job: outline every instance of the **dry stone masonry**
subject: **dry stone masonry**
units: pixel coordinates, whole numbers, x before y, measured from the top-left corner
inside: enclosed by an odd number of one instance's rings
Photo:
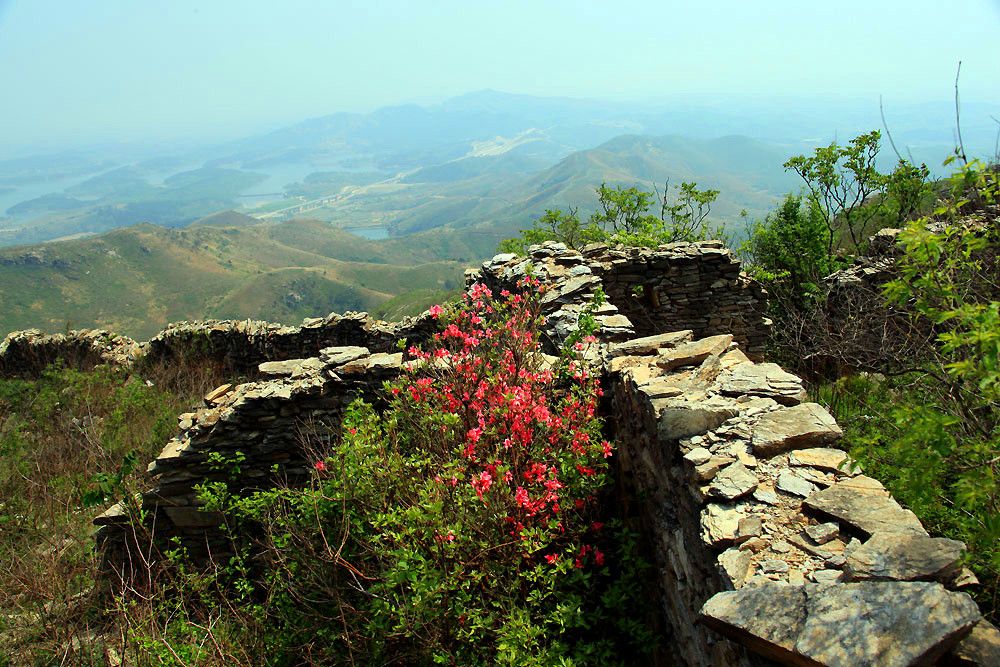
[[[842,430],[822,406],[807,402],[800,380],[772,364],[751,362],[728,336],[692,340],[677,333],[611,346],[607,372],[613,391],[612,419],[622,470],[636,497],[644,498],[645,532],[653,540],[662,605],[682,665],[759,665],[761,657],[790,665],[929,665],[950,651],[970,653],[969,645],[1000,647],[1000,635],[982,619],[973,600],[960,590],[975,580],[961,565],[964,543],[928,536],[919,520],[836,446]],[[963,664],[1000,664],[996,650],[987,661]]]
[[[591,362],[602,375],[608,397],[605,418],[618,447],[617,460],[625,501],[638,508],[655,562],[655,588],[665,633],[661,663],[698,667],[740,665],[926,665],[941,660],[963,665],[1000,665],[1000,633],[985,621],[964,589],[976,581],[961,564],[964,544],[928,535],[918,520],[837,446],[842,431],[824,407],[809,401],[800,379],[761,359],[768,324],[761,314],[761,291],[739,273],[739,265],[719,243],[699,243],[640,250],[591,246],[578,253],[557,243],[533,247],[527,258],[499,254],[467,277],[495,289],[516,289],[517,280],[530,272],[546,285],[544,338],[551,347],[566,339],[592,296],[603,291],[609,300],[594,314],[601,327]],[[378,401],[381,382],[398,374],[406,361],[397,350],[398,339],[423,340],[434,324],[426,317],[393,326],[350,313],[311,320],[296,328],[258,322],[181,323],[140,345],[101,334],[77,334],[59,339],[34,333],[11,334],[0,349],[0,372],[30,374],[58,355],[59,344],[71,352],[88,339],[86,363],[134,364],[144,358],[166,360],[195,354],[218,360],[260,379],[235,386],[223,385],[205,397],[205,405],[180,416],[177,434],[149,466],[156,485],[138,499],[144,522],[118,504],[95,520],[109,575],[128,577],[152,552],[150,545],[182,544],[195,558],[216,558],[227,549],[218,516],[199,507],[197,485],[221,481],[237,492],[303,482],[308,477],[309,446],[334,438],[344,407],[358,395]]]
[[[551,242],[530,248],[527,258],[503,253],[484,263],[481,269],[467,273],[467,283],[479,281],[492,288],[513,290],[516,283],[529,269],[553,289],[546,299],[549,321],[545,334],[556,346],[571,328],[589,296],[598,288],[607,296],[607,306],[596,314],[605,329],[605,339],[622,339],[690,329],[699,338],[720,334],[732,335],[751,358],[761,358],[767,340],[769,323],[763,316],[763,293],[759,285],[741,273],[739,263],[720,241],[706,241],[694,243],[679,242],[653,249],[590,244],[578,252],[560,243]]]

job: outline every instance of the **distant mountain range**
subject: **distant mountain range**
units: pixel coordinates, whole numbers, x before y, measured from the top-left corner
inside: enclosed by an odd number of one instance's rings
[[[462,266],[490,254],[500,239],[514,235],[549,208],[577,208],[584,217],[596,206],[595,188],[603,182],[650,189],[690,181],[722,191],[711,213],[716,223],[733,222],[742,210],[763,216],[784,193],[797,190],[801,184],[781,167],[787,158],[833,138],[828,128],[847,128],[840,140],[873,127],[870,115],[791,104],[766,107],[647,105],[536,97],[481,91],[428,107],[396,106],[364,114],[336,113],[249,138],[176,153],[132,154],[117,149],[81,151],[0,162],[0,246],[19,246],[0,251],[0,331],[19,327],[110,326],[138,336],[156,330],[171,318],[258,317],[292,322],[306,315],[356,307],[401,314],[459,285]],[[946,143],[935,144],[926,119],[948,116],[936,105],[896,111],[896,143],[938,160],[949,151]],[[967,144],[985,142],[990,129],[968,108]],[[886,149],[883,160],[888,167],[896,158]]]

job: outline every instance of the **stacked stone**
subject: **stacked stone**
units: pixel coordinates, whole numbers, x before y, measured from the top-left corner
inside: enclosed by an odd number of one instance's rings
[[[255,368],[258,364],[270,361],[303,358],[315,355],[324,348],[336,346],[360,346],[382,352],[393,351],[401,338],[416,343],[426,339],[433,327],[433,321],[425,315],[418,318],[407,318],[398,323],[389,323],[373,319],[366,313],[349,312],[343,315],[333,313],[321,318],[307,318],[298,328],[261,321],[223,321],[183,322],[170,325],[144,345],[146,359],[154,362],[187,358],[209,358],[226,363],[228,367],[241,371]]]
[[[205,397],[205,407],[179,416],[179,434],[170,440],[148,469],[156,478],[156,487],[140,496],[139,504],[145,515],[145,525],[132,525],[137,514],[118,504],[96,519],[98,541],[105,556],[105,567],[127,579],[137,566],[133,549],[146,541],[135,535],[153,536],[152,543],[163,548],[177,540],[197,561],[226,554],[229,544],[219,529],[221,515],[201,509],[196,486],[211,482],[224,482],[235,493],[244,494],[281,484],[298,485],[308,478],[310,449],[328,443],[338,427],[345,407],[358,396],[373,398],[385,380],[395,377],[400,371],[403,354],[371,353],[368,348],[350,346],[325,348],[318,357],[262,363],[258,371],[268,379],[234,386],[224,384]]]
[[[526,258],[503,253],[484,263],[481,269],[467,274],[467,283],[481,282],[494,289],[515,289],[516,282],[529,271],[551,289],[546,337],[557,344],[575,324],[574,316],[584,306],[580,298],[600,288],[607,297],[607,307],[598,317],[604,328],[603,340],[623,340],[635,335],[645,336],[667,331],[690,329],[699,337],[731,333],[750,357],[757,358],[762,355],[769,332],[769,323],[763,315],[763,293],[760,287],[741,273],[740,264],[719,241],[706,241],[695,243],[675,243],[653,248],[619,247],[611,248],[603,244],[592,244],[577,252],[560,243],[550,242],[530,247]]]
[[[964,543],[929,536],[914,515],[901,507],[876,480],[866,477],[846,453],[834,447],[842,431],[823,407],[807,401],[800,380],[771,363],[752,363],[727,334],[695,340],[689,330],[612,345],[608,370],[613,388],[613,418],[623,473],[648,500],[644,509],[657,560],[664,609],[680,661],[689,665],[758,665],[760,659],[721,637],[727,637],[772,661],[800,665],[923,665],[955,648],[971,631],[997,638],[968,594],[955,591],[976,581],[961,565]]]
[[[0,344],[0,376],[37,377],[46,368],[59,359],[71,368],[88,369],[105,364],[129,368],[141,355],[140,345],[130,338],[102,330],[75,330],[65,334],[46,334],[38,330],[33,329],[9,333]]]

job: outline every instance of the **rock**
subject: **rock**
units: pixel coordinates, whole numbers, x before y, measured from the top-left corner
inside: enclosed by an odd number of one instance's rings
[[[919,535],[903,535],[888,533],[875,533],[865,544],[848,552],[845,567],[845,574],[849,580],[892,580],[903,581],[924,580],[949,581],[960,571],[960,562],[965,550],[965,543],[945,538],[935,538]]]
[[[711,546],[715,547],[724,545],[733,542],[739,527],[740,520],[744,515],[733,506],[725,506],[717,504],[709,504],[701,513],[701,529],[703,540]]]
[[[842,431],[833,418],[823,407],[815,403],[804,403],[799,405],[782,409],[762,415],[753,429],[752,438],[752,445],[757,456],[769,457],[792,449],[807,448],[830,443],[841,437]]]
[[[984,619],[975,625],[970,633],[955,646],[948,657],[958,665],[964,666],[989,667],[1000,666],[1000,630]]]
[[[819,546],[831,541],[839,536],[839,524],[832,522],[828,522],[807,526],[804,531],[810,539]]]
[[[227,383],[220,386],[205,395],[204,400],[207,405],[216,405],[223,402],[225,396],[232,390],[233,386],[231,383]]]
[[[758,480],[755,474],[749,471],[744,464],[738,462],[725,467],[714,479],[709,490],[709,496],[730,500],[734,500],[750,493],[758,486]]]
[[[769,559],[761,562],[760,566],[763,573],[770,574],[779,574],[788,572],[789,568],[788,563],[782,560],[773,559]]]
[[[843,578],[843,574],[840,570],[828,569],[823,569],[821,570],[816,570],[810,574],[810,578],[818,584],[831,584],[838,583]]]
[[[370,354],[368,347],[352,346],[340,346],[338,347],[330,347],[322,349],[319,354],[320,359],[330,366],[337,367],[359,359]]]
[[[727,465],[733,462],[733,458],[712,456],[708,461],[695,467],[695,477],[698,482],[706,482],[714,479],[722,467]]]
[[[718,356],[727,350],[733,338],[730,334],[709,337],[683,344],[671,349],[661,352],[656,361],[657,365],[668,371],[680,367],[699,364],[712,355]]]
[[[775,363],[743,363],[733,367],[720,378],[720,390],[723,394],[735,396],[747,395],[768,397],[783,405],[797,405],[806,399],[807,395],[800,378],[785,371]]]
[[[974,572],[972,572],[969,568],[963,567],[951,582],[951,587],[958,589],[979,585],[980,583]]]
[[[266,376],[277,377],[286,377],[291,376],[298,366],[302,359],[295,359],[291,360],[263,362],[257,366],[260,373]]]
[[[792,472],[788,470],[784,470],[779,475],[777,480],[776,487],[784,492],[802,497],[806,497],[816,491],[817,487],[813,484]]]
[[[653,406],[657,413],[660,438],[669,441],[700,434],[716,428],[728,419],[737,415],[740,411],[731,399],[714,396],[704,400],[689,400],[685,397],[658,399],[653,400]]]
[[[698,466],[708,462],[711,458],[711,452],[703,447],[696,447],[686,454],[685,454],[683,458],[692,464]]]
[[[684,343],[690,342],[694,333],[690,330],[683,330],[639,338],[619,343],[615,343],[610,346],[609,350],[611,357],[654,354],[659,350],[665,348],[672,348]]]
[[[768,584],[715,594],[703,607],[700,619],[710,628],[767,658],[783,664],[844,666],[865,665],[893,667],[931,664],[960,640],[980,618],[978,608],[968,595],[947,591],[941,584],[922,582],[864,582],[838,585],[807,584],[803,586]]]
[[[880,532],[917,534],[926,536],[926,532],[915,515],[910,510],[905,510],[885,492],[881,485],[875,487],[862,481],[870,479],[862,476],[851,480],[845,480],[813,494],[806,498],[803,504],[806,508],[849,524],[869,535]]]
[[[763,526],[761,518],[756,515],[742,517],[739,521],[737,530],[734,539],[737,544],[744,542],[757,537],[761,535],[763,531]]]
[[[732,587],[736,589],[740,588],[745,582],[749,574],[752,555],[750,551],[744,551],[730,547],[719,556],[718,561],[726,578]]]
[[[793,466],[806,466],[819,469],[850,474],[857,474],[856,462],[844,451],[832,448],[810,448],[797,450],[790,453],[788,462]]]
[[[770,505],[777,505],[781,501],[773,489],[767,489],[758,487],[753,494],[753,498],[758,501]]]

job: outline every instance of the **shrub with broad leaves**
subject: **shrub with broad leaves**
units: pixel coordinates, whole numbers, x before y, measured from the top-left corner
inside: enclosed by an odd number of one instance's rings
[[[495,294],[478,284],[457,304],[431,309],[442,326],[425,349],[411,347],[407,371],[386,387],[385,410],[359,400],[350,407],[342,426],[342,436],[317,455],[310,489],[270,491],[221,503],[231,516],[264,525],[258,568],[267,574],[266,603],[256,602],[256,618],[267,618],[276,645],[311,660],[414,664],[631,664],[653,648],[652,633],[634,612],[643,594],[639,579],[645,568],[633,534],[606,513],[612,445],[604,438],[596,409],[602,391],[581,356],[595,340],[583,331],[560,357],[542,356],[538,339],[542,286],[529,276],[516,292]]]

